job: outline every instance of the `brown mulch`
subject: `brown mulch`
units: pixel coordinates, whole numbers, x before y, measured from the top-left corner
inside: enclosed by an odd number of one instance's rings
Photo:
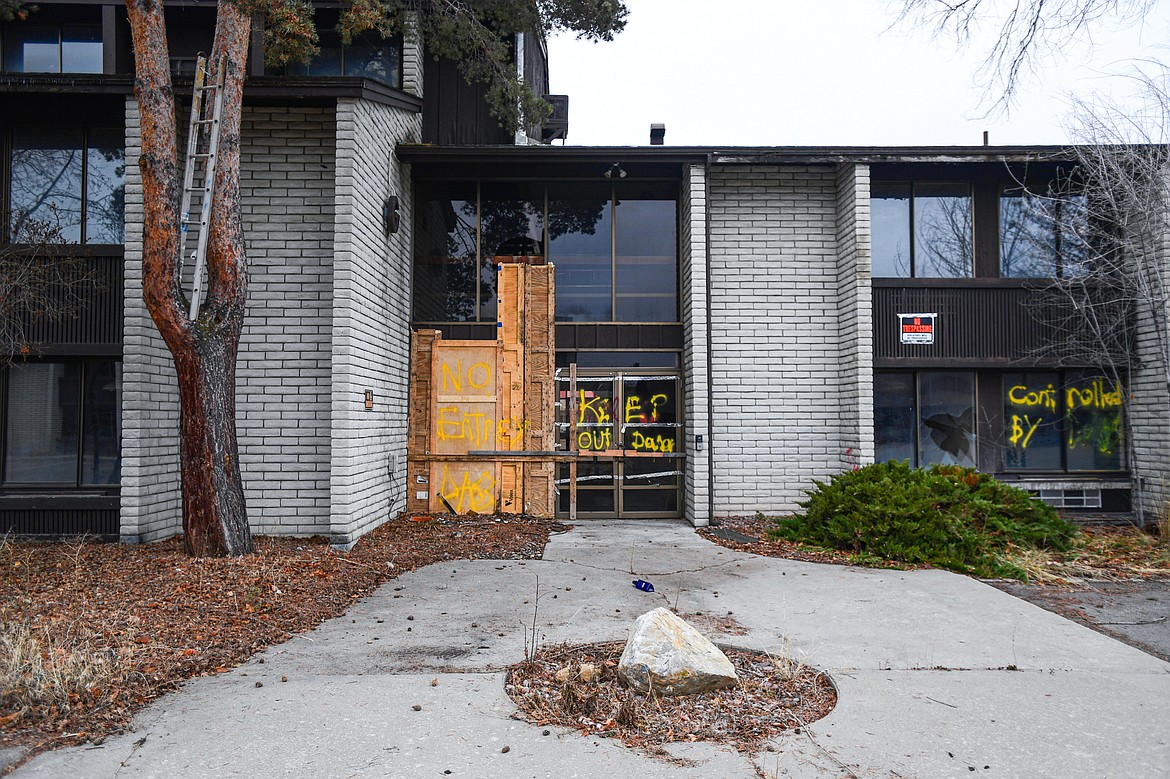
[[[32,754],[66,745],[95,741],[126,728],[135,711],[189,678],[226,671],[260,650],[344,613],[354,601],[400,573],[449,559],[539,559],[550,534],[570,528],[552,521],[509,516],[396,518],[363,537],[349,553],[334,551],[324,538],[257,537],[255,554],[243,557],[195,559],[185,556],[178,538],[146,546],[78,540],[67,542],[0,541],[0,671],[14,666],[18,675],[37,664],[37,658],[14,653],[12,635],[31,637],[44,664],[65,667],[66,659],[113,658],[107,674],[53,700],[33,699],[0,682],[0,748],[22,746]]]
[[[776,526],[771,518],[759,516],[717,518],[710,527],[699,528],[697,532],[705,538],[723,547],[759,555],[809,562],[842,565],[867,565],[872,567],[877,560],[871,558],[862,562],[855,554],[816,547],[812,547],[782,539],[769,539],[767,531]],[[716,533],[720,530],[728,530],[757,539],[751,542],[736,541],[721,537]],[[895,561],[881,561],[882,567],[904,570],[912,569],[916,566]]]
[[[554,725],[577,729],[582,735],[610,737],[660,756],[668,756],[662,747],[666,743],[704,741],[729,744],[746,755],[760,753],[767,741],[783,731],[800,729],[830,713],[836,704],[836,692],[830,680],[820,672],[791,660],[733,648],[722,649],[736,669],[740,681],[734,688],[693,695],[665,697],[639,695],[619,684],[616,667],[624,646],[623,641],[580,645],[559,645],[541,648],[532,659],[510,667],[505,688],[525,719],[537,725]],[[601,674],[594,682],[582,673],[582,664],[592,664]],[[555,678],[559,670],[570,678],[562,682]]]

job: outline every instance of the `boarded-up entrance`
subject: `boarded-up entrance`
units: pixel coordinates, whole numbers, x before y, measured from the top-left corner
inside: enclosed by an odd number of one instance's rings
[[[409,487],[407,508],[409,512],[518,513],[551,517],[555,508],[553,463],[550,457],[553,444],[554,393],[552,380],[554,299],[552,266],[508,263],[500,260],[498,338],[494,341],[445,341],[438,330],[419,330],[413,334],[408,456]]]

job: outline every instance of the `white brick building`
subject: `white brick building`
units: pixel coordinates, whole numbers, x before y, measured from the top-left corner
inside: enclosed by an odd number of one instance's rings
[[[1011,243],[1031,201],[1017,189],[1021,180],[1039,191],[1062,170],[1060,150],[1028,148],[865,149],[518,146],[485,119],[478,99],[409,47],[401,50],[389,82],[347,72],[293,76],[254,71],[245,91],[242,193],[251,286],[237,373],[239,451],[253,532],[329,536],[342,547],[406,508],[408,396],[411,328],[439,328],[448,340],[496,339],[496,255],[539,253],[556,267],[558,382],[574,371],[589,410],[572,427],[563,403],[557,439],[571,449],[569,430],[587,431],[578,478],[578,516],[681,517],[698,526],[723,515],[793,511],[813,481],[882,457],[972,465],[1091,511],[1128,513],[1136,475],[1158,510],[1170,447],[1156,365],[1130,378],[1127,426],[1121,428],[1120,390],[1100,383],[1097,369],[1044,354],[1045,324],[1029,312],[1038,278],[1070,262],[1069,255]],[[148,542],[180,531],[177,399],[170,356],[144,310],[140,281],[142,190],[136,166],[139,132],[117,6],[49,4],[48,22],[84,19],[109,42],[82,74],[0,72],[4,235],[16,239],[17,213],[38,199],[68,203],[70,194],[39,183],[37,166],[65,164],[67,188],[107,184],[121,219],[116,229],[98,226],[98,201],[79,197],[77,251],[113,268],[105,299],[76,325],[44,332],[33,357],[4,371],[0,408],[0,529],[48,536],[88,531]],[[401,226],[388,232],[384,209],[396,203]],[[904,330],[902,316],[934,314]],[[1032,220],[1028,235],[1057,227]]]

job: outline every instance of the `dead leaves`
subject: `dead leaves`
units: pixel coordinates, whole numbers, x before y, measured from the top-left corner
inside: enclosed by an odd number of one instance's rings
[[[363,537],[350,553],[335,552],[324,538],[256,538],[256,553],[240,559],[191,559],[184,555],[179,538],[145,546],[81,541],[51,543],[6,541],[0,548],[0,622],[25,624],[30,631],[46,631],[56,645],[64,645],[80,624],[97,647],[126,648],[131,666],[125,679],[51,706],[26,707],[0,695],[0,747],[31,743],[37,751],[103,737],[126,726],[135,711],[188,678],[227,671],[257,651],[340,614],[358,598],[400,573],[443,560],[467,558],[539,559],[550,532],[567,529],[553,522],[515,517],[436,518],[420,523],[401,517]]]

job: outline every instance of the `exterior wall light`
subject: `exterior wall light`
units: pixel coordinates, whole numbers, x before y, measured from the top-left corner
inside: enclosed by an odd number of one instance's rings
[[[384,202],[382,211],[385,236],[389,236],[398,232],[401,223],[400,206],[398,196],[389,195]]]

